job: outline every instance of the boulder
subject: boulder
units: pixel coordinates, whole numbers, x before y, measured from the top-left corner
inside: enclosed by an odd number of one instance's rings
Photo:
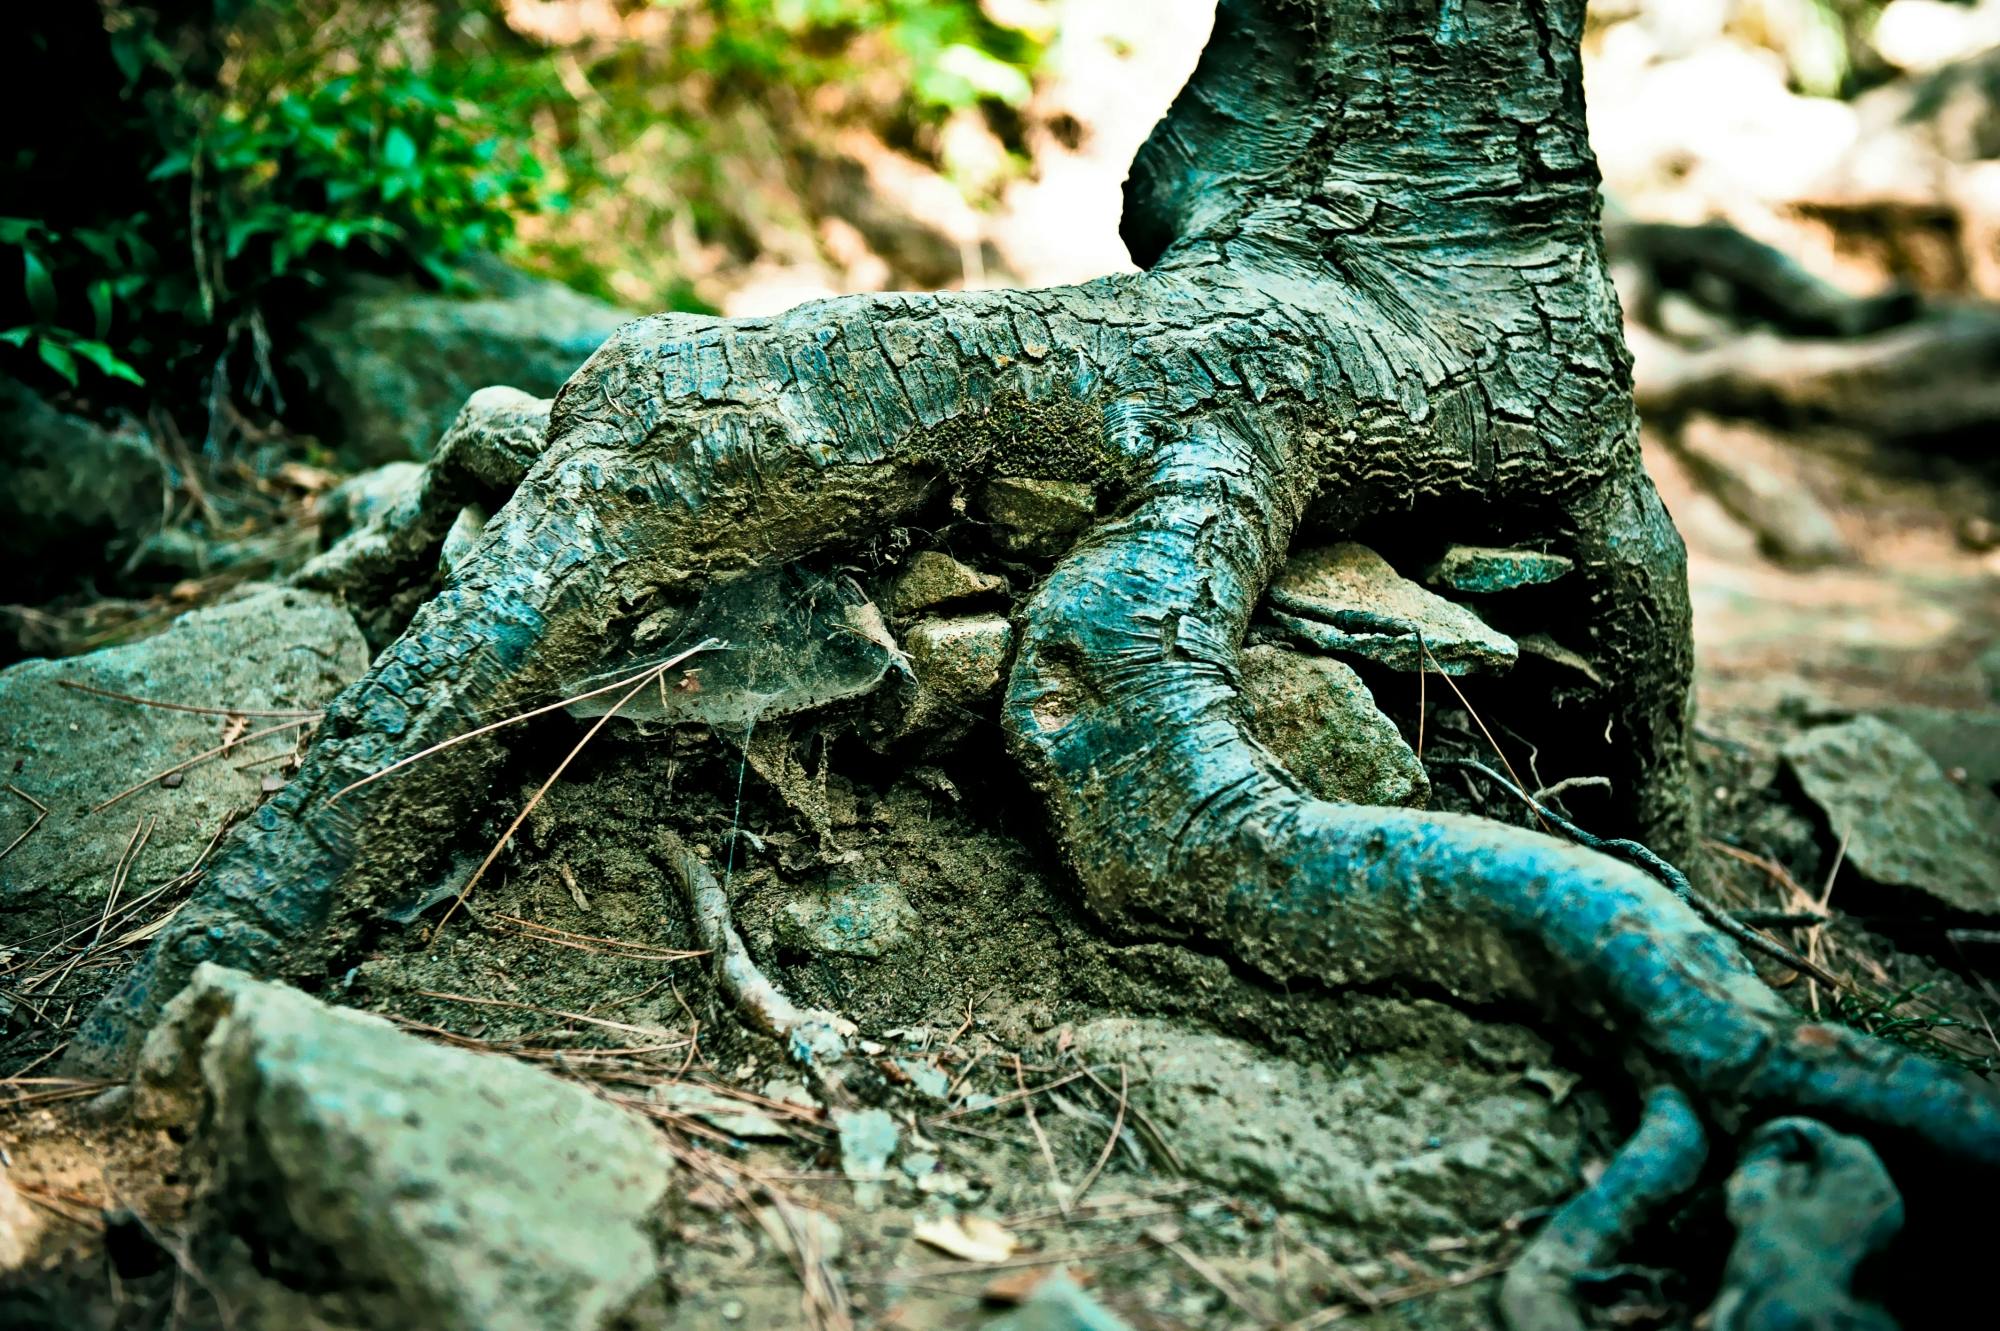
[[[9,599],[39,600],[69,589],[94,574],[114,567],[162,522],[167,473],[149,438],[135,427],[108,429],[59,410],[16,381],[0,375],[0,518],[0,555],[8,567]]]
[[[1948,908],[1979,914],[2000,914],[2000,844],[1983,825],[1967,792],[1954,783],[1915,739],[1876,717],[1864,715],[1842,723],[1814,727],[1786,743],[1782,755],[1804,794],[1823,812],[1834,839],[1845,844],[1845,865],[1856,874],[1875,883],[1917,891]]]
[[[324,434],[350,464],[363,466],[428,456],[475,389],[506,383],[537,397],[552,397],[575,370],[632,314],[556,283],[484,270],[485,290],[469,298],[380,281],[360,282],[300,327],[304,368],[329,421]]]
[[[1338,802],[1421,807],[1429,797],[1427,773],[1393,722],[1379,710],[1369,689],[1350,667],[1329,658],[1306,655],[1274,645],[1257,645],[1242,652],[1241,667],[1251,733],[1316,797]]]
[[[471,1331],[593,1331],[618,1325],[659,1283],[658,1257],[649,1227],[673,1175],[662,1139],[640,1121],[588,1091],[518,1061],[424,1041],[375,1016],[322,1004],[295,990],[205,963],[167,1010],[142,1050],[134,1084],[133,1109],[142,1123],[193,1127],[210,1175],[201,1208],[206,1223],[244,1237],[269,1271],[296,1289],[336,1289],[361,1324]]]
[[[1360,1252],[1376,1251],[1487,1230],[1524,1211],[1557,1203],[1576,1189],[1579,1146],[1575,1112],[1533,1087],[1521,1072],[1490,1067],[1484,1055],[1446,1057],[1415,1049],[1356,1055],[1337,1071],[1271,1054],[1242,1041],[1158,1019],[1104,1018],[1076,1028],[1073,1048],[1092,1065],[1125,1065],[1133,1102],[1165,1132],[1189,1173],[1230,1191],[1251,1191],[1334,1222]]]
[[[220,604],[188,613],[151,638],[69,659],[24,661],[0,672],[0,768],[21,796],[0,791],[0,846],[25,833],[36,816],[28,797],[47,807],[46,817],[0,864],[0,934],[20,937],[51,925],[98,914],[136,830],[147,829],[121,880],[120,899],[130,902],[193,867],[228,818],[257,804],[274,763],[238,771],[238,764],[289,753],[302,732],[289,728],[151,785],[99,813],[91,809],[131,785],[239,736],[302,718],[247,715],[239,718],[145,706],[68,687],[67,682],[166,703],[263,711],[315,710],[366,669],[369,654],[351,617],[333,598],[300,590],[257,585]]]
[[[1274,581],[1267,595],[1273,620],[1301,644],[1318,650],[1358,656],[1398,669],[1416,671],[1428,652],[1428,668],[1455,675],[1481,670],[1506,671],[1517,660],[1517,645],[1464,607],[1440,597],[1401,575],[1375,551],[1354,542],[1296,552]]]

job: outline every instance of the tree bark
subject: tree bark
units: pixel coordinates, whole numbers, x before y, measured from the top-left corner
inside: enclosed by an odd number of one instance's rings
[[[1313,800],[1246,731],[1236,658],[1255,603],[1303,523],[1336,531],[1413,513],[1466,541],[1532,543],[1575,560],[1586,656],[1607,684],[1626,829],[1673,853],[1692,840],[1685,740],[1691,643],[1682,547],[1639,463],[1629,367],[1597,227],[1597,172],[1585,138],[1577,47],[1583,0],[1458,5],[1414,0],[1225,0],[1202,64],[1133,167],[1125,232],[1147,271],[1057,290],[845,297],[755,321],[661,315],[628,325],[578,373],[553,404],[545,450],[470,558],[330,713],[300,773],[217,858],[200,892],[75,1041],[73,1065],[114,1070],[196,962],[212,958],[265,974],[311,975],[341,963],[380,912],[423,901],[502,752],[492,739],[458,746],[337,799],[357,779],[587,677],[635,621],[725,575],[859,542],[933,499],[1004,475],[1089,483],[1102,515],[1024,603],[1003,722],[1093,911],[1121,930],[1201,939],[1277,979],[1331,988],[1381,986],[1537,1011],[1574,1040],[1619,1054],[1643,1083],[1680,1086],[1724,1139],[1773,1112],[1807,1113],[1923,1154],[2000,1167],[2000,1105],[1986,1085],[1850,1031],[1804,1021],[1668,889],[1635,868],[1534,833],[1466,817]]]

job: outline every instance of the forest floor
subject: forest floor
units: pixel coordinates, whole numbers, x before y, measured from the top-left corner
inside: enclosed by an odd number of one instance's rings
[[[434,943],[421,930],[393,933],[321,997],[380,1013],[425,1038],[528,1060],[640,1110],[663,1129],[684,1167],[664,1221],[668,1296],[656,1326],[954,1327],[1000,1313],[1061,1270],[1133,1327],[1488,1326],[1493,1284],[1536,1221],[1602,1163],[1630,1115],[1611,1078],[1509,1021],[1417,1000],[1277,992],[1199,951],[1111,939],[1079,913],[990,723],[933,767],[894,765],[847,741],[818,750],[836,852],[831,857],[732,744],[608,731],[534,810],[511,857]],[[1689,543],[1699,662],[1698,749],[1709,846],[1697,871],[1727,906],[1827,918],[1779,934],[1869,998],[1767,970],[1797,1002],[1982,1064],[2000,1051],[1977,932],[1951,931],[1840,871],[1840,847],[1784,774],[1778,750],[1805,724],[1858,712],[1996,718],[1999,554],[1977,550],[1978,484],[1951,462],[1768,437],[1767,464],[1818,498],[1862,559],[1804,573],[1773,563],[1664,447],[1648,460]],[[173,1133],[119,1126],[91,1108],[97,1087],[15,1077],[0,1108],[0,1148],[31,1211],[42,1288],[84,1326],[343,1324],[327,1307],[258,1271],[246,1251],[179,1240],[202,1179]],[[752,954],[796,1000],[852,1019],[862,1037],[829,1086],[721,1011],[657,848],[670,825],[724,876]],[[1613,1325],[1670,1325],[1704,1304],[1707,1292],[1665,1264],[1625,1270],[1605,1296]],[[490,837],[541,781],[552,753],[523,763],[481,835]],[[1964,783],[1991,784],[1991,731],[1971,727]],[[1520,818],[1444,781],[1432,802]],[[1727,1244],[1713,1225],[1676,1236],[1685,1255]],[[845,946],[826,946],[825,922],[845,911],[862,919]],[[829,1097],[888,1111],[862,1122],[829,1111]],[[152,1259],[124,1259],[136,1223]]]

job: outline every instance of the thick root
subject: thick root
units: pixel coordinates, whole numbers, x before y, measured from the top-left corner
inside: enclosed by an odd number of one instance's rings
[[[1687,1089],[1726,1132],[1773,1113],[1802,1112],[1985,1168],[2000,1168],[2000,1099],[1988,1085],[1892,1046],[1804,1020],[1758,979],[1743,956],[1664,886],[1633,867],[1528,831],[1458,816],[1329,804],[1309,798],[1247,732],[1235,682],[1236,652],[1257,592],[1283,547],[1282,508],[1244,460],[1275,450],[1218,431],[1178,447],[1145,499],[1071,555],[1030,602],[1007,705],[1009,733],[1050,806],[1093,908],[1126,928],[1141,920],[1226,943],[1273,978],[1332,986],[1404,984],[1470,1003],[1527,1003],[1581,1036],[1622,1048]]]

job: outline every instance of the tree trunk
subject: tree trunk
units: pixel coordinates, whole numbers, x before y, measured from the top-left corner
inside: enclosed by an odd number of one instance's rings
[[[1334,988],[1375,985],[1528,1008],[1579,1042],[1618,1054],[1643,1083],[1677,1085],[1725,1136],[1779,1111],[1810,1114],[1921,1157],[2000,1167],[2000,1104],[1984,1084],[1853,1032],[1802,1020],[1675,894],[1636,868],[1543,836],[1467,817],[1315,801],[1246,731],[1236,658],[1254,605],[1302,524],[1337,533],[1412,515],[1469,542],[1535,545],[1576,561],[1581,649],[1609,687],[1618,792],[1628,827],[1673,854],[1692,843],[1685,738],[1691,648],[1682,547],[1639,464],[1629,367],[1597,230],[1598,176],[1585,136],[1577,45],[1583,1],[1224,0],[1212,41],[1189,85],[1141,152],[1128,185],[1125,234],[1147,271],[1058,290],[842,297],[757,321],[662,315],[632,323],[580,370],[553,404],[544,453],[447,586],[333,707],[298,777],[219,853],[200,892],[77,1039],[72,1064],[113,1070],[199,960],[299,976],[342,965],[380,912],[422,899],[503,752],[490,738],[452,748],[336,800],[351,782],[591,675],[638,620],[728,573],[858,544],[929,501],[1005,476],[1087,483],[1102,514],[1024,603],[1003,721],[1092,910],[1120,929],[1199,939],[1276,978]]]

